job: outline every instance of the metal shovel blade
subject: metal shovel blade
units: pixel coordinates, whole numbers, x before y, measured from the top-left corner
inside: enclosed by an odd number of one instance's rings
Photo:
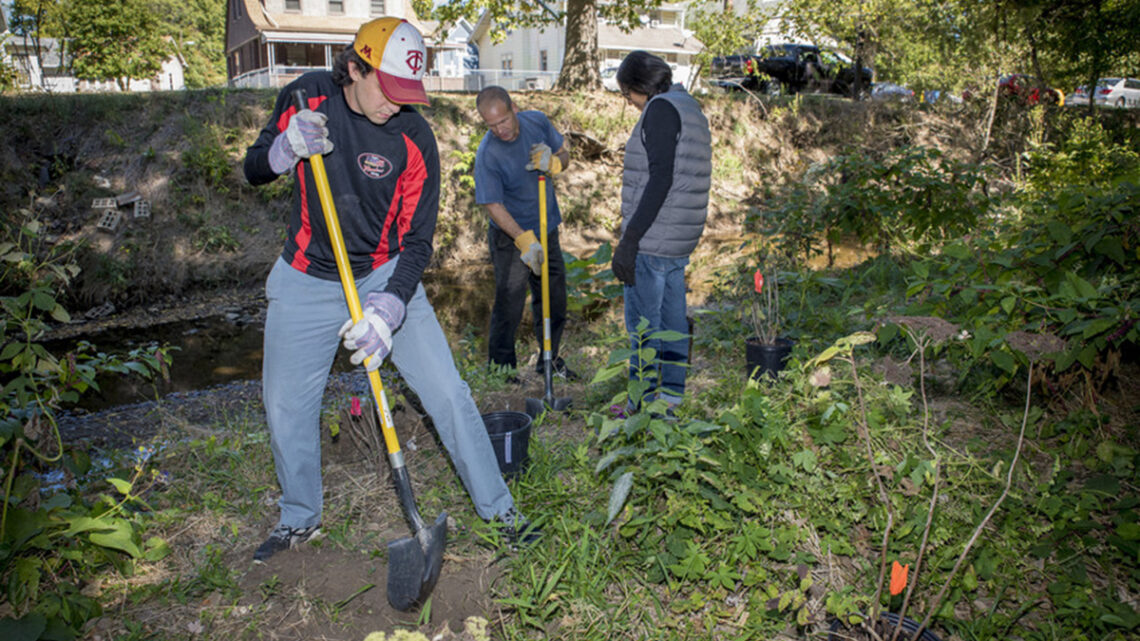
[[[399,539],[388,544],[388,557],[389,561],[387,591],[389,604],[398,611],[406,611],[425,602],[435,587],[440,574],[447,534],[447,515],[444,511],[431,527],[426,527],[417,532],[415,536]]]

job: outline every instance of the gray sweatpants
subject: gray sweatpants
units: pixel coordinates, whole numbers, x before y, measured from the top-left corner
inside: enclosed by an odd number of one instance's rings
[[[263,396],[278,480],[283,492],[279,524],[300,529],[320,524],[322,516],[322,486],[320,462],[320,418],[323,393],[340,341],[337,332],[349,315],[341,284],[309,276],[279,258],[266,281],[268,307],[264,333]],[[445,337],[421,284],[408,304],[405,322],[394,335],[390,358],[413,391],[418,395],[473,501],[477,514],[486,520],[505,514],[513,508],[513,499],[501,475],[489,437],[467,383],[460,377]],[[398,257],[356,282],[361,297],[383,289],[394,270]]]

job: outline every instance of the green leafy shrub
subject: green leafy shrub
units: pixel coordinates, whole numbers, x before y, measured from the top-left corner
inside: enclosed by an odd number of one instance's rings
[[[3,267],[4,296],[0,297],[0,379],[4,384],[0,399],[0,455],[3,465],[3,505],[0,509],[0,580],[11,615],[0,620],[0,638],[74,638],[88,620],[101,614],[100,604],[83,594],[82,585],[107,567],[127,572],[133,559],[159,559],[169,551],[162,539],[143,539],[144,516],[135,510],[147,488],[162,478],[145,464],[154,450],[145,449],[124,471],[103,482],[85,478],[92,466],[86,454],[66,449],[55,419],[58,410],[96,386],[96,377],[105,372],[150,377],[164,371],[169,362],[165,349],[133,351],[125,359],[99,352],[86,341],[62,357],[49,353],[40,342],[48,326],[48,319],[65,323],[71,317],[57,300],[78,271],[67,248],[51,246],[41,238],[39,221],[29,212],[22,212],[0,239],[0,263]],[[54,470],[73,482],[53,491],[43,487],[43,474]]]
[[[877,156],[860,152],[841,155],[814,166],[788,191],[782,205],[751,217],[749,222],[773,234],[778,234],[783,253],[808,259],[826,250],[831,265],[833,246],[842,239],[853,238],[861,243],[873,245],[882,253],[925,253],[928,248],[968,232],[989,209],[988,199],[982,189],[986,176],[977,166],[947,158],[937,149],[925,147],[901,147]]]
[[[1119,169],[1134,172],[1140,165],[1127,149],[1099,151],[1104,140],[1078,132],[1071,141],[1048,158],[1035,156],[1026,189],[1011,198],[1002,218],[989,226],[944,247],[941,253],[913,263],[908,295],[914,296],[914,310],[956,320],[970,333],[965,357],[973,364],[984,353],[999,347],[993,358],[1000,371],[995,378],[982,378],[982,385],[1004,386],[1027,361],[1000,343],[1008,332],[1019,330],[1051,333],[1067,341],[1068,346],[1056,362],[1056,372],[1064,372],[1077,362],[1082,372],[1079,377],[1089,395],[1103,384],[1124,344],[1140,341],[1140,255],[1136,254],[1140,243],[1140,173],[1114,177],[1115,171],[1090,169],[1088,184],[1048,184],[1059,175],[1068,175],[1074,158],[1095,154],[1106,163],[1113,158],[1134,158]]]

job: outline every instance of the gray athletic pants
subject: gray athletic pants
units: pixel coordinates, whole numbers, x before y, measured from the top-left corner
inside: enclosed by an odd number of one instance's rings
[[[349,315],[341,284],[307,275],[278,258],[266,282],[268,307],[264,333],[263,396],[278,480],[283,492],[279,524],[301,529],[321,523],[323,502],[320,460],[320,420],[322,397],[337,349],[342,349],[337,332]],[[473,501],[476,511],[484,520],[503,515],[513,508],[514,501],[501,475],[489,437],[467,384],[460,377],[445,337],[421,283],[407,306],[406,320],[393,337],[391,359],[412,390],[419,396]],[[399,258],[389,261],[356,283],[361,297],[384,288]]]

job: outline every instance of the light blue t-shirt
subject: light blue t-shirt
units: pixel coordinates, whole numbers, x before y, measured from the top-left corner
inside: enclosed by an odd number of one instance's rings
[[[481,205],[501,202],[521,228],[539,233],[538,172],[525,170],[531,146],[539,142],[546,143],[554,153],[562,148],[564,139],[543,113],[536,111],[522,111],[517,114],[520,131],[518,137],[512,142],[504,142],[488,131],[485,135],[477,151],[474,168],[476,203]],[[547,199],[547,221],[548,233],[555,230],[561,219],[552,181],[548,176],[546,189]]]

